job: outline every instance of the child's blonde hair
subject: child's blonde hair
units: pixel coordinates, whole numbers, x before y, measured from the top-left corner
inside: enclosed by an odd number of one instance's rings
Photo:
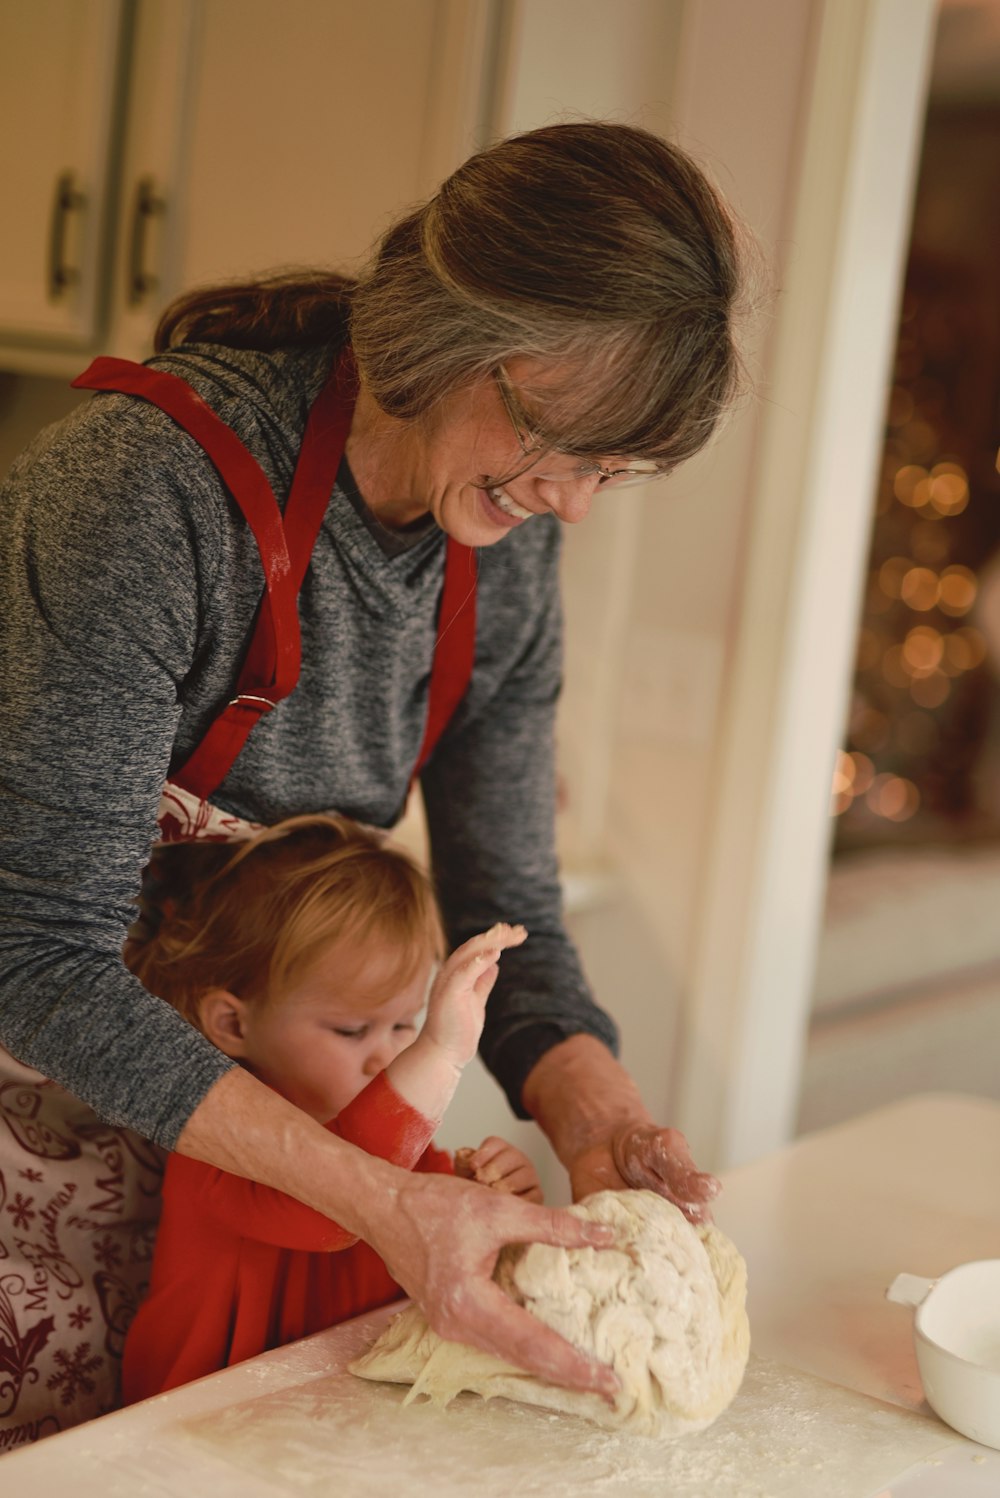
[[[150,992],[168,1001],[197,1027],[199,999],[219,987],[247,1000],[268,1000],[329,946],[343,944],[364,957],[377,954],[386,996],[413,981],[422,965],[443,956],[444,944],[440,916],[429,880],[405,852],[386,843],[383,834],[332,814],[293,817],[238,843],[195,842],[164,845],[155,851],[140,899],[140,916],[125,945],[125,962]]]

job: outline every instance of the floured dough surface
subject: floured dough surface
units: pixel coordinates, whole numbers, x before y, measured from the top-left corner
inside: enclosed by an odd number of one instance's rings
[[[495,1277],[506,1293],[578,1347],[614,1367],[623,1387],[613,1410],[596,1395],[578,1393],[547,1384],[484,1352],[442,1339],[431,1331],[419,1306],[410,1306],[394,1319],[371,1349],[349,1367],[361,1377],[413,1385],[406,1402],[422,1395],[443,1406],[462,1390],[490,1398],[498,1395],[544,1408],[586,1416],[599,1424],[665,1438],[705,1428],[727,1407],[739,1388],[749,1352],[745,1263],[731,1242],[714,1226],[693,1227],[676,1207],[649,1191],[604,1191],[569,1209],[579,1216],[616,1227],[620,1249],[564,1249],[541,1244],[513,1245],[501,1253]]]

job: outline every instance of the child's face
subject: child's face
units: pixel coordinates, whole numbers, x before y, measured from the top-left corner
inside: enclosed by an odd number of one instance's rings
[[[286,989],[266,1001],[244,1006],[242,1059],[253,1073],[319,1122],[330,1121],[417,1036],[417,1022],[427,996],[432,966],[428,959],[408,986],[385,997],[390,963],[376,957],[360,966],[354,954],[342,954],[335,945],[299,974]]]

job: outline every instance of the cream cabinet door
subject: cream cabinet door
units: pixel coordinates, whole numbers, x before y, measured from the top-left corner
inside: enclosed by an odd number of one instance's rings
[[[0,238],[0,341],[37,346],[84,346],[94,338],[100,316],[108,238],[110,172],[120,94],[124,11],[119,0],[4,0],[0,4],[0,179],[3,195],[4,232]]]
[[[200,11],[199,63],[192,95],[184,228],[177,277],[184,286],[249,275],[271,267],[306,264],[349,267],[401,208],[425,195],[476,145],[489,58],[491,4],[472,0],[284,0],[206,0]]]
[[[181,252],[187,218],[187,163],[192,121],[192,94],[198,74],[200,22],[205,0],[138,0],[130,43],[128,103],[119,158],[120,183],[108,289],[108,325],[101,347],[119,356],[141,360],[149,356],[155,325],[161,310],[179,288]]]

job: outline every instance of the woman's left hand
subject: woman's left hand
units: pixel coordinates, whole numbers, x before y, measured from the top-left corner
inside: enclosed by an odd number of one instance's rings
[[[711,1221],[709,1203],[718,1195],[720,1184],[717,1178],[696,1168],[684,1135],[675,1129],[642,1122],[621,1126],[606,1139],[593,1144],[579,1154],[570,1167],[574,1200],[597,1190],[633,1188],[651,1190],[671,1201],[693,1224]]]

